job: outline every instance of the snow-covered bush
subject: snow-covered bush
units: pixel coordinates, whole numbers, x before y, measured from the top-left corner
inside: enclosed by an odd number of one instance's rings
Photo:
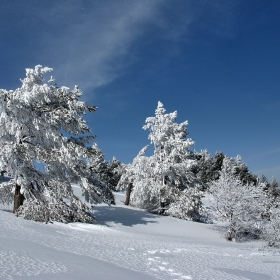
[[[91,203],[96,203],[104,201],[110,203],[111,191],[87,168],[86,161],[93,150],[85,145],[93,140],[94,136],[80,136],[92,132],[82,117],[87,111],[94,112],[96,107],[88,105],[80,99],[83,93],[77,86],[72,90],[66,87],[58,87],[52,77],[48,84],[44,83],[43,75],[52,70],[38,65],[33,69],[26,69],[26,78],[22,80],[22,87],[15,90],[0,90],[0,143],[1,147],[0,158],[0,170],[10,170],[12,177],[10,182],[0,184],[0,202],[12,202],[12,196],[11,191],[15,193],[14,213],[28,219],[39,221],[52,221],[71,222],[75,221],[90,222],[94,220],[90,209],[74,195],[71,182],[79,182],[87,199]]]
[[[133,185],[130,204],[137,207],[143,208],[156,213],[162,213],[186,219],[192,219],[197,220],[199,207],[199,202],[193,207],[194,201],[200,201],[200,195],[197,189],[194,175],[192,169],[195,162],[189,149],[195,144],[190,138],[186,138],[187,134],[187,121],[180,124],[176,124],[177,112],[166,114],[162,103],[158,101],[158,106],[155,112],[155,117],[150,117],[146,119],[146,125],[142,128],[150,131],[149,138],[154,147],[154,153],[151,157],[144,156],[148,146],[144,147],[130,165],[126,166],[126,170],[120,180],[118,187],[124,189],[131,182]]]
[[[165,214],[178,218],[183,219],[197,221],[202,221],[202,214],[204,214],[204,210],[202,206],[201,197],[200,193],[198,192],[196,188],[188,188],[182,191],[176,189],[172,189],[173,193],[175,193],[170,196],[173,198]]]
[[[260,180],[260,185],[265,194],[265,198],[267,202],[264,210],[263,217],[265,225],[263,237],[268,243],[267,245],[270,247],[275,247],[280,248],[280,188],[278,182],[273,178],[270,184],[265,177]]]
[[[217,212],[217,218],[227,222],[227,227],[226,238],[229,240],[235,239],[236,240],[241,240],[247,238],[259,238],[262,236],[265,225],[263,218],[263,214],[267,204],[267,201],[261,188],[249,183],[244,184],[236,173],[236,166],[241,166],[241,158],[232,159],[227,157],[224,157],[223,164],[219,179],[211,182],[210,187],[210,192],[214,198],[214,207]]]

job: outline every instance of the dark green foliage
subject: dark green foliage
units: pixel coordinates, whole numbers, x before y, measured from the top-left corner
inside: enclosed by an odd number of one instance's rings
[[[224,155],[222,152],[218,152],[213,156],[205,150],[204,150],[199,153],[200,152],[194,152],[194,157],[197,163],[193,168],[193,172],[196,176],[201,186],[201,191],[205,191],[208,189],[210,181],[217,180],[219,177],[219,173],[221,170],[223,163]]]
[[[226,156],[221,152],[216,152],[214,156],[212,156],[206,151],[208,150],[204,150],[199,153],[195,151],[193,155],[197,163],[193,168],[193,172],[196,176],[201,186],[201,190],[204,191],[208,189],[209,185],[212,181],[218,180],[220,176],[220,172],[222,168],[224,159]],[[232,163],[233,173],[244,185],[251,184],[256,185],[258,181],[258,177],[250,172],[247,165],[243,162],[241,157],[237,156],[236,158],[231,159]]]
[[[219,173],[221,170],[223,165],[223,161],[225,157],[225,155],[221,152],[216,152],[213,158],[213,163],[212,167],[210,171],[212,178],[212,180],[217,180],[219,177]]]
[[[102,182],[106,184],[111,190],[115,191],[118,183],[120,179],[122,172],[122,165],[120,161],[119,161],[115,158],[113,158],[112,163],[106,161],[105,156],[102,151],[98,148],[97,144],[94,144],[92,148],[92,156],[88,163],[90,170],[97,174]]]

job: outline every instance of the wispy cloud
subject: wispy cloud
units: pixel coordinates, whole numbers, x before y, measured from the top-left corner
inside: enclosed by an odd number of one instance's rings
[[[59,83],[72,86],[71,82],[82,85],[83,90],[93,90],[112,81],[123,73],[124,69],[137,59],[131,48],[137,40],[154,26],[161,30],[157,36],[166,36],[166,40],[174,41],[173,48],[169,49],[177,56],[180,52],[175,43],[188,38],[190,30],[189,25],[193,23],[212,32],[223,35],[232,33],[233,20],[231,12],[235,5],[223,4],[219,1],[210,2],[202,0],[195,2],[191,1],[173,2],[157,0],[137,0],[129,1],[123,0],[115,1],[109,0],[105,2],[101,1],[88,2],[87,6],[82,6],[82,1],[73,2],[69,5],[57,5],[48,8],[44,16],[46,27],[39,38],[40,50],[37,54],[38,60],[43,56],[49,67],[55,68],[55,77],[59,79]]]
[[[60,15],[55,19],[57,22],[57,32],[50,33],[42,38],[42,46],[52,65],[55,69],[56,75],[60,77],[60,82],[68,84],[72,79],[83,84],[83,88],[89,88],[93,89],[108,83],[115,79],[127,65],[133,61],[133,56],[129,51],[132,43],[144,32],[146,23],[153,21],[156,16],[158,1],[108,1],[106,4],[89,7],[90,11],[84,11],[79,17],[72,12],[78,7],[56,9],[54,13]],[[73,14],[74,20],[70,20]],[[65,21],[70,22],[65,25]],[[63,22],[62,31],[60,29]],[[79,9],[77,13],[82,12]]]

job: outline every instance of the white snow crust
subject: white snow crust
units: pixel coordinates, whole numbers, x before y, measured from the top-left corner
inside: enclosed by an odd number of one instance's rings
[[[126,206],[121,201],[125,201],[125,194],[116,192],[116,206],[109,206],[102,204],[95,207],[97,220],[96,224],[75,223],[67,224],[56,223],[52,224],[46,224],[30,221],[15,217],[8,206],[1,206],[0,215],[0,279],[102,279],[199,279],[242,279],[261,280],[280,279],[280,253],[276,251],[260,251],[261,242],[234,243],[226,241],[216,226],[182,220],[170,217],[153,215],[145,211]],[[75,187],[77,193],[79,194],[79,188]]]

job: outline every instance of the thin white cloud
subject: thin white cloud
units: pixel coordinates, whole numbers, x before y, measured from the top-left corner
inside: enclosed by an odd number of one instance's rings
[[[83,88],[91,88],[93,89],[108,83],[115,79],[127,65],[133,61],[133,55],[129,53],[130,46],[144,31],[146,22],[153,21],[156,16],[159,1],[155,0],[151,1],[130,1],[118,2],[118,6],[110,1],[96,7],[88,13],[84,13],[81,18],[72,23],[70,18],[69,23],[64,26],[63,33],[57,25],[57,35],[55,32],[44,37],[42,44],[44,52],[52,63],[51,67],[55,68],[56,76],[60,76],[60,82],[68,84],[72,80],[83,84]],[[71,12],[69,6],[67,10],[63,10],[64,16],[60,16],[58,23],[66,21],[68,16]],[[58,15],[58,10],[54,12]]]
[[[81,2],[71,2],[72,5],[55,6],[47,11],[48,15],[44,17],[45,23],[53,28],[41,32],[43,37],[39,38],[41,50],[37,55],[38,59],[43,56],[49,64],[45,66],[53,67],[55,71],[54,75],[58,80],[59,85],[73,86],[73,84],[79,84],[83,90],[94,89],[107,84],[123,73],[124,69],[137,59],[131,49],[132,45],[153,26],[157,26],[162,31],[154,36],[161,36],[167,40],[174,42],[165,59],[174,55],[180,55],[180,50],[176,44],[181,40],[187,41],[190,30],[189,27],[191,23],[204,26],[215,33],[228,34],[232,26],[232,17],[228,17],[235,5],[225,5],[216,1],[210,2],[204,0],[196,1],[177,1],[174,5],[171,1],[157,0],[137,0],[129,1],[125,0],[115,1],[108,0],[92,2],[88,7],[89,11],[81,10]],[[210,23],[214,23],[213,27]]]

